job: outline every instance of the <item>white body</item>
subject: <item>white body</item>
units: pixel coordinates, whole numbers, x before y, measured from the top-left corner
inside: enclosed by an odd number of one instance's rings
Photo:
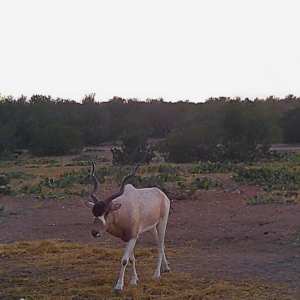
[[[124,272],[129,260],[132,264],[132,277],[131,284],[137,284],[138,278],[135,266],[135,258],[133,252],[134,247],[139,234],[151,230],[157,239],[159,256],[154,278],[160,277],[160,273],[162,261],[164,262],[166,272],[170,270],[164,251],[164,241],[165,233],[170,207],[170,202],[168,198],[162,191],[155,187],[151,188],[137,189],[129,184],[125,186],[125,190],[123,194],[111,202],[111,210],[107,216],[103,215],[94,218],[94,224],[98,234],[95,230],[93,236],[98,237],[105,231],[113,235],[122,239],[126,244],[125,250],[121,265],[121,272],[115,289],[116,293],[122,291],[124,284]],[[94,203],[86,202],[86,206],[93,209]]]

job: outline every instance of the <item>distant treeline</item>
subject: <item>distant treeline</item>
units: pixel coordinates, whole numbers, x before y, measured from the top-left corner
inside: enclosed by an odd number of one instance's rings
[[[172,155],[182,155],[186,152],[197,159],[205,158],[211,155],[212,149],[221,144],[229,151],[235,152],[239,147],[267,147],[272,143],[295,143],[300,142],[300,99],[292,95],[288,95],[283,99],[272,97],[251,101],[247,99],[221,97],[208,99],[205,103],[193,103],[186,101],[181,101],[174,103],[166,102],[161,99],[149,99],[145,101],[115,97],[107,102],[95,102],[95,94],[89,94],[79,103],[71,100],[53,99],[49,96],[35,95],[28,99],[23,96],[18,99],[11,97],[0,97],[0,153],[17,149],[29,149],[34,155],[64,155],[71,149],[79,149],[85,146],[96,146],[102,143],[122,139],[124,133],[132,133],[152,138],[164,138],[166,142],[160,149],[172,161]],[[171,154],[168,148],[177,146],[178,153]]]

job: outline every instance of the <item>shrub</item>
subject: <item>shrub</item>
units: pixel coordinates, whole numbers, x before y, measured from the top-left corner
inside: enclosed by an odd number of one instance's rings
[[[110,149],[113,156],[113,164],[129,165],[137,163],[143,159],[143,163],[144,162],[149,164],[152,158],[155,156],[153,148],[147,148],[147,137],[137,133],[124,133],[122,140],[123,144],[121,149],[115,148]]]
[[[166,139],[158,144],[158,149],[160,153],[167,161],[177,163],[185,163],[202,160],[207,160],[212,158],[217,148],[217,141],[211,138],[207,132],[202,129],[198,127],[189,127],[169,134]]]

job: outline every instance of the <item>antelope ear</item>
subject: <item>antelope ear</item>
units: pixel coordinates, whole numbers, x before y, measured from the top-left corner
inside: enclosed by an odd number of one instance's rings
[[[95,204],[86,200],[84,200],[83,203],[87,208],[92,209],[93,209],[93,208]]]
[[[112,211],[117,211],[119,208],[120,210],[120,208],[122,204],[120,204],[112,203],[111,205],[110,203],[109,210]]]

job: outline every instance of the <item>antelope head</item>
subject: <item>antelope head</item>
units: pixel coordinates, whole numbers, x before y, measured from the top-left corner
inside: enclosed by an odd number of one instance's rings
[[[92,229],[91,233],[94,238],[101,237],[102,233],[106,231],[109,226],[112,219],[110,217],[110,213],[116,211],[120,208],[122,204],[114,203],[112,201],[123,194],[125,189],[125,186],[128,180],[134,176],[136,172],[142,161],[139,162],[131,174],[127,175],[123,180],[121,184],[120,188],[118,192],[110,196],[104,200],[99,200],[96,195],[97,190],[98,186],[98,182],[95,173],[95,165],[92,159],[91,178],[94,186],[90,196],[93,201],[94,202],[86,201],[84,203],[85,206],[91,209],[94,217],[94,222],[95,228],[100,229],[98,230]]]

